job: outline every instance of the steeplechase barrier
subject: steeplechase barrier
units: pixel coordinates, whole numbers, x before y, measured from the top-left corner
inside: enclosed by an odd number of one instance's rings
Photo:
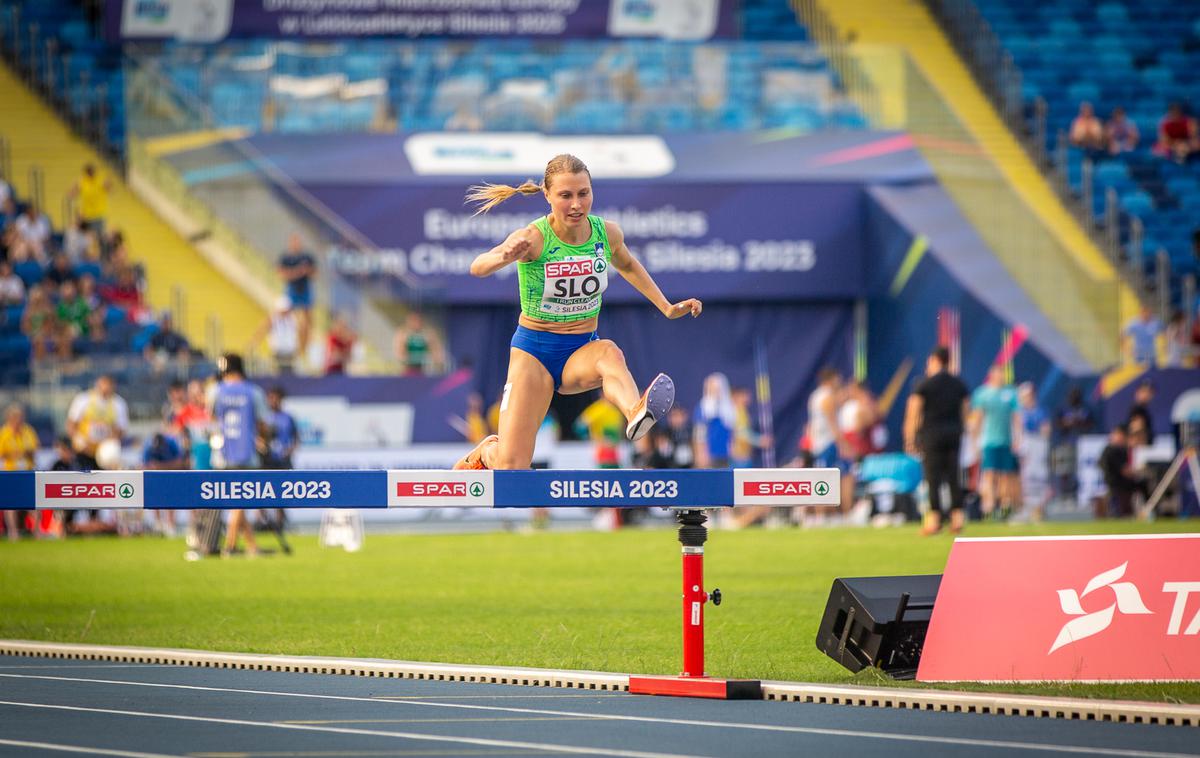
[[[286,508],[345,508],[362,509],[483,507],[487,508],[658,507],[675,510],[682,548],[682,587],[683,669],[679,677],[630,676],[628,686],[632,693],[731,699],[762,699],[761,681],[708,678],[704,661],[704,605],[721,603],[720,590],[705,591],[703,579],[706,509],[757,506],[832,506],[840,503],[840,472],[833,469],[599,470],[475,471],[417,470],[304,471],[298,470],[0,472],[0,508],[18,510],[72,509],[76,508],[172,510]]]

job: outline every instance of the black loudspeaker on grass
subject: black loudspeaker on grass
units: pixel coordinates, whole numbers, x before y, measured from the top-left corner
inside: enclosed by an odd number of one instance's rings
[[[834,580],[815,643],[819,649],[853,673],[874,665],[896,679],[913,679],[915,675],[942,575],[838,578]]]

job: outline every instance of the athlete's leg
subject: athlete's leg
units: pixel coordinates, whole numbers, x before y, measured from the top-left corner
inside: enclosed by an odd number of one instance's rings
[[[629,417],[640,396],[637,386],[627,366],[623,352],[612,340],[602,339],[587,343],[573,353],[564,365],[560,390],[561,394],[576,394],[600,387],[605,397]]]
[[[506,383],[500,409],[497,444],[483,451],[483,462],[491,469],[528,469],[531,465],[536,434],[548,410],[554,391],[553,381],[548,372],[538,359],[523,350],[512,347]]]
[[[622,352],[612,340],[596,340],[581,347],[572,354],[564,366],[560,391],[564,394],[574,394],[601,387],[605,397],[622,411],[628,422],[626,434],[629,439],[636,440],[644,436],[658,419],[666,415],[674,401],[674,383],[664,374],[658,374],[640,397]]]

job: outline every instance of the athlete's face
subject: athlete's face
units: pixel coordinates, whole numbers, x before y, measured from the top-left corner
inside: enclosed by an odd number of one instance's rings
[[[592,207],[592,191],[589,174],[583,172],[570,174],[557,174],[552,177],[549,185],[544,191],[556,221],[568,228],[586,224],[586,219]]]

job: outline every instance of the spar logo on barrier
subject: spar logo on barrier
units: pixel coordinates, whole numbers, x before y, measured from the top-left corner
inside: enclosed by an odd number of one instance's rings
[[[493,472],[488,470],[470,471],[422,471],[388,470],[388,507],[430,507],[439,506],[492,507],[494,502],[493,491]]]
[[[734,505],[773,505],[780,506],[803,505],[834,505],[840,503],[840,475],[837,469],[796,469],[794,476],[785,470],[775,470],[768,479],[753,469],[734,469],[735,480]]]
[[[920,660],[917,678],[922,681],[1117,681],[1200,680],[1200,540],[1197,535],[1108,536],[959,539],[954,544],[941,583]]]
[[[144,508],[142,472],[97,471],[88,473],[72,472],[36,472],[35,506],[41,508],[87,507],[92,508]]]

